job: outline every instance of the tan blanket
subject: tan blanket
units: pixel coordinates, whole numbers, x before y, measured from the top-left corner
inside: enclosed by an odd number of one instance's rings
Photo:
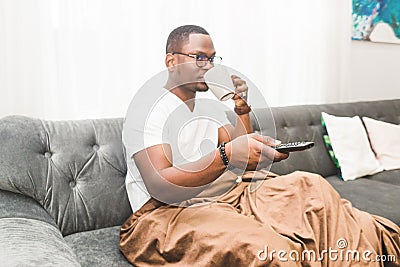
[[[194,204],[188,207],[178,207],[164,204],[152,199],[128,219],[121,228],[120,237],[120,249],[127,259],[136,266],[293,266],[400,266],[400,228],[387,219],[366,213],[352,207],[350,202],[341,198],[335,190],[321,176],[303,172],[295,172],[288,175],[277,177],[260,182],[241,182],[220,198],[205,204]]]

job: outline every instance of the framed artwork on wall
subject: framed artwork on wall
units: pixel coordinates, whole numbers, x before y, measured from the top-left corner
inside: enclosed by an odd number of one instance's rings
[[[400,44],[400,0],[352,0],[352,39],[355,40]]]

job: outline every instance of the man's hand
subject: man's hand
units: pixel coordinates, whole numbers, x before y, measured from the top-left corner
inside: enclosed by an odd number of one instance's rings
[[[235,75],[231,75],[231,77],[233,84],[235,88],[235,95],[233,98],[236,107],[247,106],[247,101],[248,87],[246,83],[246,81]]]
[[[225,146],[227,155],[229,159],[231,165],[238,168],[248,170],[256,170],[264,168],[269,166],[273,162],[277,162],[288,158],[289,154],[278,152],[270,146],[275,146],[280,144],[281,142],[270,137],[266,136],[262,136],[258,134],[249,134],[247,135],[242,135],[228,143]]]

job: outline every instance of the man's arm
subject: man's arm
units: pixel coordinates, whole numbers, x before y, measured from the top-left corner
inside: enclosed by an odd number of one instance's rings
[[[165,203],[172,203],[182,201],[190,198],[198,194],[205,188],[200,187],[209,184],[221,175],[225,171],[226,167],[216,150],[195,162],[177,166],[172,166],[172,155],[170,146],[165,144],[150,147],[133,155],[133,159],[151,196]]]
[[[233,125],[229,124],[223,126],[218,129],[218,143],[226,142],[226,143],[242,135],[249,134],[253,132],[249,114],[246,114],[242,115],[237,115],[235,127]]]
[[[249,112],[242,114],[237,114],[236,119],[235,127],[229,124],[219,128],[218,133],[219,138],[218,142],[228,142],[242,135],[248,134],[253,132],[253,130],[250,118]],[[235,88],[235,95],[233,99],[235,103],[235,107],[237,108],[237,113],[248,111],[247,97],[248,89],[246,82],[236,75],[232,75],[232,81]],[[241,97],[241,95],[245,94],[245,97]]]
[[[203,186],[209,184],[220,176],[227,169],[220,156],[218,149],[203,157],[197,161],[177,166],[172,166],[172,155],[170,145],[156,145],[140,151],[133,155],[133,159],[151,196],[165,203],[173,203],[189,199],[204,190]],[[236,167],[249,170],[259,169],[268,166],[272,160],[279,161],[288,157],[288,155],[280,153],[269,147],[277,144],[271,137],[265,137],[255,134],[250,135],[242,135],[226,145],[226,153],[231,164]]]

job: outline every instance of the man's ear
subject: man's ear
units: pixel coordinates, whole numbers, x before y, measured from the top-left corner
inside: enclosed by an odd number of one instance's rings
[[[175,59],[171,53],[167,53],[166,56],[165,61],[166,67],[167,67],[169,71],[173,71],[176,64]]]

